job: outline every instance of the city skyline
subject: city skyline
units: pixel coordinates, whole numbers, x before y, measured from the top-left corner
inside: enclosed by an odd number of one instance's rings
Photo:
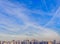
[[[52,40],[57,39],[55,40],[60,40],[60,0],[42,0],[44,1],[40,0],[0,0],[0,38],[1,40],[8,39],[15,39],[19,38],[17,39],[21,38],[25,38],[23,39],[28,38],[32,38],[43,39],[46,40],[46,39],[50,40],[48,39]]]
[[[1,41],[0,39],[0,44],[60,44],[60,41],[59,43],[60,39],[59,41],[54,40],[50,41],[52,40],[48,41],[44,40],[38,40],[34,39],[30,40],[27,39],[23,40],[10,40],[6,41],[6,40]]]

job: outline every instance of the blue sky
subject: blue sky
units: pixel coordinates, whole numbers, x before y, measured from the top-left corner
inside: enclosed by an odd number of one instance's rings
[[[52,38],[56,39],[58,37],[59,39],[60,33],[60,0],[0,0],[0,32],[2,35],[0,35],[0,36],[4,35],[5,34],[10,36],[14,35],[15,36],[23,36],[21,35],[34,37],[45,38],[50,38],[48,39]],[[39,37],[40,36],[42,37]]]

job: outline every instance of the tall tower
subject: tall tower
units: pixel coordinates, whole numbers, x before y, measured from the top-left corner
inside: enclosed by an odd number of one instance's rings
[[[55,41],[54,39],[53,44],[56,44],[56,40]]]

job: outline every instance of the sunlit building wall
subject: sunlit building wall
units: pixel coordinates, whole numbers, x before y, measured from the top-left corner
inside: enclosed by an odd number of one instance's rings
[[[52,41],[48,41],[48,44],[53,44],[53,42]]]

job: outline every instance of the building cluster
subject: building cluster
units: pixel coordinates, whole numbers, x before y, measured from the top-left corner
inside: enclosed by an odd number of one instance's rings
[[[21,40],[23,41],[19,40],[14,40],[10,41],[0,41],[0,44],[56,44],[60,44],[59,42],[57,43],[56,40],[50,41],[44,41],[32,40]]]

